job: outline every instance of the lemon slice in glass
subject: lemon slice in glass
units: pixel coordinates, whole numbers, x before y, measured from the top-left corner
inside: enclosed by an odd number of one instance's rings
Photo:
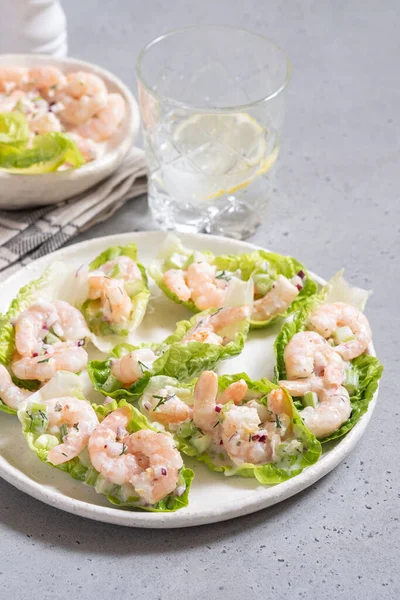
[[[273,135],[245,112],[236,114],[208,114],[194,115],[180,123],[172,130],[171,141],[178,155],[173,161],[162,166],[164,185],[172,196],[192,201],[208,202],[223,195],[228,195],[250,184],[255,178],[267,172],[276,161],[279,151],[278,146],[271,143]]]

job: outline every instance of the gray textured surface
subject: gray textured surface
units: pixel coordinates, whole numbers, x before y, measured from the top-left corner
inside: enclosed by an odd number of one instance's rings
[[[366,435],[347,461],[312,488],[278,506],[241,519],[196,529],[157,531],[116,528],[64,514],[24,495],[0,481],[0,598],[64,599],[78,593],[79,600],[120,598],[245,598],[391,599],[400,598],[399,565],[399,410],[394,383],[399,367],[398,347],[399,233],[399,176],[400,102],[398,82],[399,31],[400,21],[395,2],[364,1],[334,2],[263,0],[208,0],[167,3],[163,1],[115,0],[111,2],[69,0],[66,7],[69,24],[71,54],[109,67],[133,87],[135,57],[145,41],[171,28],[194,23],[226,23],[244,26],[269,35],[289,51],[294,73],[289,95],[285,134],[276,195],[270,209],[268,222],[253,238],[254,242],[297,256],[315,271],[326,277],[345,265],[348,279],[356,284],[375,289],[368,308],[378,353],[386,368],[377,409]],[[144,198],[130,203],[108,223],[94,228],[78,239],[151,227],[146,214],[146,203]]]

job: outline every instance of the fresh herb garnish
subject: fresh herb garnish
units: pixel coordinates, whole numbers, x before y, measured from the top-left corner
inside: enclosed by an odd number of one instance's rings
[[[62,439],[68,434],[68,428],[66,424],[65,423],[61,425],[60,430],[60,435]]]
[[[218,279],[228,281],[230,280],[230,276],[226,274],[226,271],[224,270],[217,275],[216,275],[215,279]]]
[[[51,358],[48,358],[37,362],[37,364],[48,363],[50,359]]]
[[[125,454],[127,451],[127,447],[123,442],[122,446],[122,450],[120,454],[121,455]]]
[[[149,370],[149,369],[144,363],[139,360],[138,359],[138,364],[139,366],[142,371],[143,374],[145,370]]]
[[[73,428],[77,430],[78,432],[79,430],[79,423],[75,423],[73,426]]]
[[[57,401],[54,407],[54,411],[56,412],[60,412],[62,409],[62,405]]]
[[[165,396],[153,395],[152,397],[159,400],[159,401],[153,410],[155,411],[158,407],[170,400],[176,395],[174,394],[167,394],[167,396]]]
[[[279,414],[275,414],[275,419],[276,427],[278,428],[282,428],[282,424],[280,419],[278,415]]]

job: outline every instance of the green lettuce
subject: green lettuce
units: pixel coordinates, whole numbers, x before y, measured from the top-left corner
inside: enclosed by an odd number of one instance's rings
[[[348,420],[336,431],[328,437],[321,440],[322,444],[340,438],[350,431],[363,415],[367,412],[369,404],[373,398],[376,391],[383,372],[383,366],[376,357],[367,354],[363,354],[351,361],[353,371],[358,374],[359,380],[359,384],[357,389],[350,399],[352,411]]]
[[[285,322],[275,341],[274,346],[276,360],[275,369],[275,381],[286,380],[287,376],[284,358],[284,349],[295,334],[306,329],[309,316],[322,303],[341,301],[351,304],[360,310],[364,308],[370,292],[350,286],[342,277],[342,272],[339,272],[316,294],[308,299],[294,314],[292,319]],[[350,361],[353,369],[358,376],[359,384],[355,394],[350,397],[352,411],[348,420],[335,432],[330,436],[320,441],[324,443],[341,437],[351,430],[368,408],[383,372],[383,367],[377,358],[364,353],[360,356]],[[302,408],[301,401],[295,401],[296,406]]]
[[[18,148],[26,146],[30,138],[30,132],[27,120],[23,114],[17,111],[16,112],[4,113],[0,113],[0,148],[5,147],[2,145],[8,145],[18,149]]]
[[[68,135],[57,132],[52,132],[41,135],[36,135],[33,139],[31,147],[17,147],[13,144],[0,143],[0,169],[13,173],[24,174],[40,174],[55,171],[62,165],[67,165],[74,168],[78,168],[83,165],[85,161],[74,141]]]
[[[150,292],[145,268],[137,260],[137,249],[136,244],[132,242],[124,246],[114,246],[107,249],[92,261],[89,266],[89,271],[99,269],[103,264],[120,256],[126,256],[135,261],[142,275],[142,281],[133,286],[133,288],[127,291],[132,303],[132,307],[130,319],[125,325],[111,325],[103,320],[98,300],[86,300],[81,307],[81,308],[89,327],[93,334],[92,338],[94,343],[102,352],[109,352],[116,343],[125,341],[126,337],[138,327],[144,318],[150,296]],[[114,274],[113,272],[108,276],[118,279],[119,277],[118,269],[116,266]]]
[[[135,495],[135,490],[130,484],[116,485],[105,480],[92,466],[87,448],[78,456],[60,465],[53,465],[46,460],[50,449],[61,442],[61,433],[54,433],[54,429],[49,430],[46,406],[46,401],[58,396],[75,396],[80,399],[84,399],[80,388],[79,377],[70,373],[59,372],[55,378],[27,400],[19,409],[18,414],[24,436],[30,448],[35,452],[39,459],[53,467],[68,473],[75,479],[94,487],[97,492],[106,495],[107,499],[115,505],[155,512],[172,512],[188,505],[188,497],[191,483],[195,474],[189,469],[185,468],[181,471],[177,489],[181,487],[182,495],[171,494],[154,505],[148,506],[141,505],[139,496]],[[100,421],[111,412],[121,406],[128,406],[131,412],[131,419],[127,429],[129,433],[145,429],[153,429],[144,416],[136,409],[129,404],[123,401],[119,404],[115,401],[107,405],[92,405]]]
[[[249,320],[246,319],[225,329],[225,337],[229,338],[228,342],[224,345],[191,341],[181,344],[188,331],[193,328],[204,318],[213,313],[213,308],[193,316],[190,320],[183,320],[177,323],[175,332],[166,338],[162,343],[144,344],[140,346],[135,346],[125,343],[116,346],[108,359],[102,361],[98,360],[89,362],[88,369],[94,388],[105,395],[118,399],[128,398],[132,402],[138,400],[151,376],[164,375],[175,378],[181,381],[187,381],[199,375],[202,371],[214,368],[219,361],[241,354],[249,329]],[[157,358],[148,367],[143,360],[143,376],[127,388],[111,373],[111,361],[115,358],[120,358],[129,353],[144,348],[150,348]]]
[[[287,400],[290,406],[292,421],[293,438],[297,443],[283,442],[278,450],[279,460],[275,463],[256,465],[247,463],[237,466],[230,459],[221,446],[211,446],[203,450],[201,444],[206,435],[192,422],[186,422],[173,432],[182,452],[204,463],[212,470],[223,473],[227,476],[238,475],[244,477],[257,479],[262,485],[271,485],[280,483],[300,473],[304,468],[317,462],[321,454],[321,444],[308,430],[304,425],[288,393]],[[140,410],[146,414],[146,404],[149,397],[156,395],[158,390],[165,389],[170,393],[175,393],[183,400],[189,404],[193,403],[193,392],[195,380],[185,385],[172,378],[162,377],[154,377],[150,381],[139,404]],[[267,405],[267,394],[278,387],[266,379],[258,381],[253,381],[244,373],[233,375],[219,376],[219,392],[223,391],[233,382],[243,379],[247,382],[249,390],[248,398],[256,398],[262,404]]]
[[[0,315],[0,363],[9,368],[15,348],[15,331],[13,323],[17,317],[33,303],[43,297],[47,299],[51,296],[57,293],[57,286],[56,281],[60,276],[63,267],[62,263],[53,263],[44,272],[41,277],[28,283],[20,289],[17,295],[12,301],[6,313]],[[30,381],[20,380],[14,376],[12,376],[14,383],[20,387],[34,392],[40,385],[38,381]],[[8,408],[0,399],[0,411],[15,414],[15,410]]]
[[[261,297],[267,293],[278,275],[282,275],[290,279],[302,270],[305,274],[302,289],[296,298],[284,313],[276,315],[265,321],[251,320],[250,328],[261,328],[271,325],[278,319],[288,316],[318,291],[318,286],[302,264],[292,257],[260,250],[242,254],[214,256],[211,252],[200,252],[191,250],[183,246],[182,242],[174,236],[169,236],[158,257],[163,262],[152,265],[149,269],[149,273],[161,290],[172,300],[195,312],[199,310],[191,299],[184,301],[180,300],[166,285],[163,278],[165,272],[171,269],[179,269],[186,270],[192,262],[202,260],[216,266],[217,270],[217,277],[228,281],[233,278],[238,277],[243,281],[247,281],[252,278],[258,290],[262,292]]]

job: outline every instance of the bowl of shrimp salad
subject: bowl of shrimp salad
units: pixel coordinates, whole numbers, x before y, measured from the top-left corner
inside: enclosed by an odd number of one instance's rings
[[[51,169],[8,169],[0,168],[0,208],[15,210],[25,207],[53,204],[80,194],[109,176],[120,166],[124,158],[135,142],[139,131],[140,119],[137,102],[125,84],[113,74],[96,65],[74,58],[57,58],[44,55],[14,54],[0,55],[0,119],[0,130],[4,131],[4,120],[10,120],[13,128],[17,119],[17,126],[26,128],[31,139],[27,147],[31,153],[32,139],[59,144],[58,135],[62,144],[70,144],[72,149],[67,148],[66,163]],[[11,160],[19,149],[15,143],[16,150],[12,148]]]

